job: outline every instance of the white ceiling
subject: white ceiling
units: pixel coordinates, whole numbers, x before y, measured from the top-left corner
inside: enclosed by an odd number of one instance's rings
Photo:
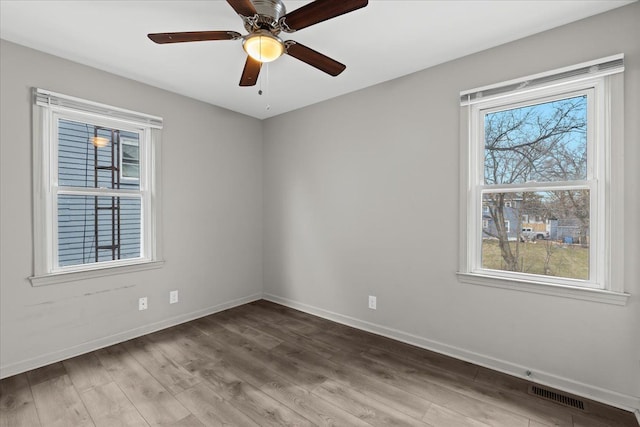
[[[634,0],[510,0],[424,1],[370,0],[367,7],[282,37],[298,41],[347,65],[347,69],[337,77],[331,77],[287,55],[263,68],[259,85],[249,88],[237,86],[246,59],[240,40],[156,45],[146,37],[146,33],[205,30],[233,30],[246,34],[241,20],[226,2],[221,0],[195,1],[64,1],[0,0],[0,37],[4,39],[261,119],[276,115],[418,71],[422,69],[628,4]],[[289,12],[309,2],[284,0]],[[260,83],[265,94],[257,95]]]

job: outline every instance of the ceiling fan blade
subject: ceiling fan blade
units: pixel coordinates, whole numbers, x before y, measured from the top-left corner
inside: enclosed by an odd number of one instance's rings
[[[367,6],[369,0],[317,0],[287,14],[281,19],[283,22],[283,30],[287,32],[293,32],[332,18],[345,14],[363,7]]]
[[[254,6],[250,0],[227,0],[228,4],[240,15],[247,17],[254,16],[257,12]]]
[[[240,81],[239,86],[253,86],[256,84],[261,68],[262,63],[254,59],[250,56],[247,56],[247,58]]]
[[[222,40],[231,40],[241,38],[241,34],[234,31],[195,31],[193,32],[183,32],[161,33],[156,33],[148,34],[148,38],[154,42],[160,44],[174,43],[199,41]]]
[[[286,46],[286,53],[291,56],[312,66],[324,72],[333,76],[336,76],[346,69],[345,65],[330,58],[312,49],[293,41],[287,41]]]

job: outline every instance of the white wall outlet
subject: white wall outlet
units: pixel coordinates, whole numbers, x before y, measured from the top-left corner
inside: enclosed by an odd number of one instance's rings
[[[147,297],[143,297],[139,298],[139,310],[146,310],[148,307]]]
[[[376,296],[369,296],[368,299],[368,305],[369,309],[371,309],[376,310],[377,306],[377,300]]]
[[[175,291],[170,291],[169,298],[169,303],[172,304],[176,303],[179,301],[178,296],[178,290],[173,290]]]

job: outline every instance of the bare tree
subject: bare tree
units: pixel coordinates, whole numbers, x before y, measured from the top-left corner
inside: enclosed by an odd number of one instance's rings
[[[542,182],[581,179],[586,178],[586,106],[585,97],[581,96],[551,102],[489,113],[485,115],[485,136],[484,179],[486,185],[523,183],[535,181]],[[534,208],[547,215],[552,214],[542,207],[543,203],[539,197],[531,197],[532,193],[485,192],[482,199],[489,207],[489,213],[496,231],[489,231],[485,233],[497,238],[506,270],[519,271],[521,229],[521,216],[525,209]],[[584,218],[588,222],[588,210],[584,211],[583,197],[574,197],[570,198],[557,206],[571,209],[574,216],[579,217],[578,213],[585,214]],[[509,233],[505,225],[507,217],[514,219],[514,213],[516,221],[515,237],[513,245],[509,240]],[[506,201],[512,201],[510,215],[506,214]]]

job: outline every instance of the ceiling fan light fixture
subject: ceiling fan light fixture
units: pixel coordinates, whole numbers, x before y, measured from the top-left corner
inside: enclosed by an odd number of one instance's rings
[[[284,43],[277,37],[265,30],[260,30],[246,37],[243,43],[243,47],[247,54],[254,59],[263,63],[271,62],[280,57],[284,52]]]

